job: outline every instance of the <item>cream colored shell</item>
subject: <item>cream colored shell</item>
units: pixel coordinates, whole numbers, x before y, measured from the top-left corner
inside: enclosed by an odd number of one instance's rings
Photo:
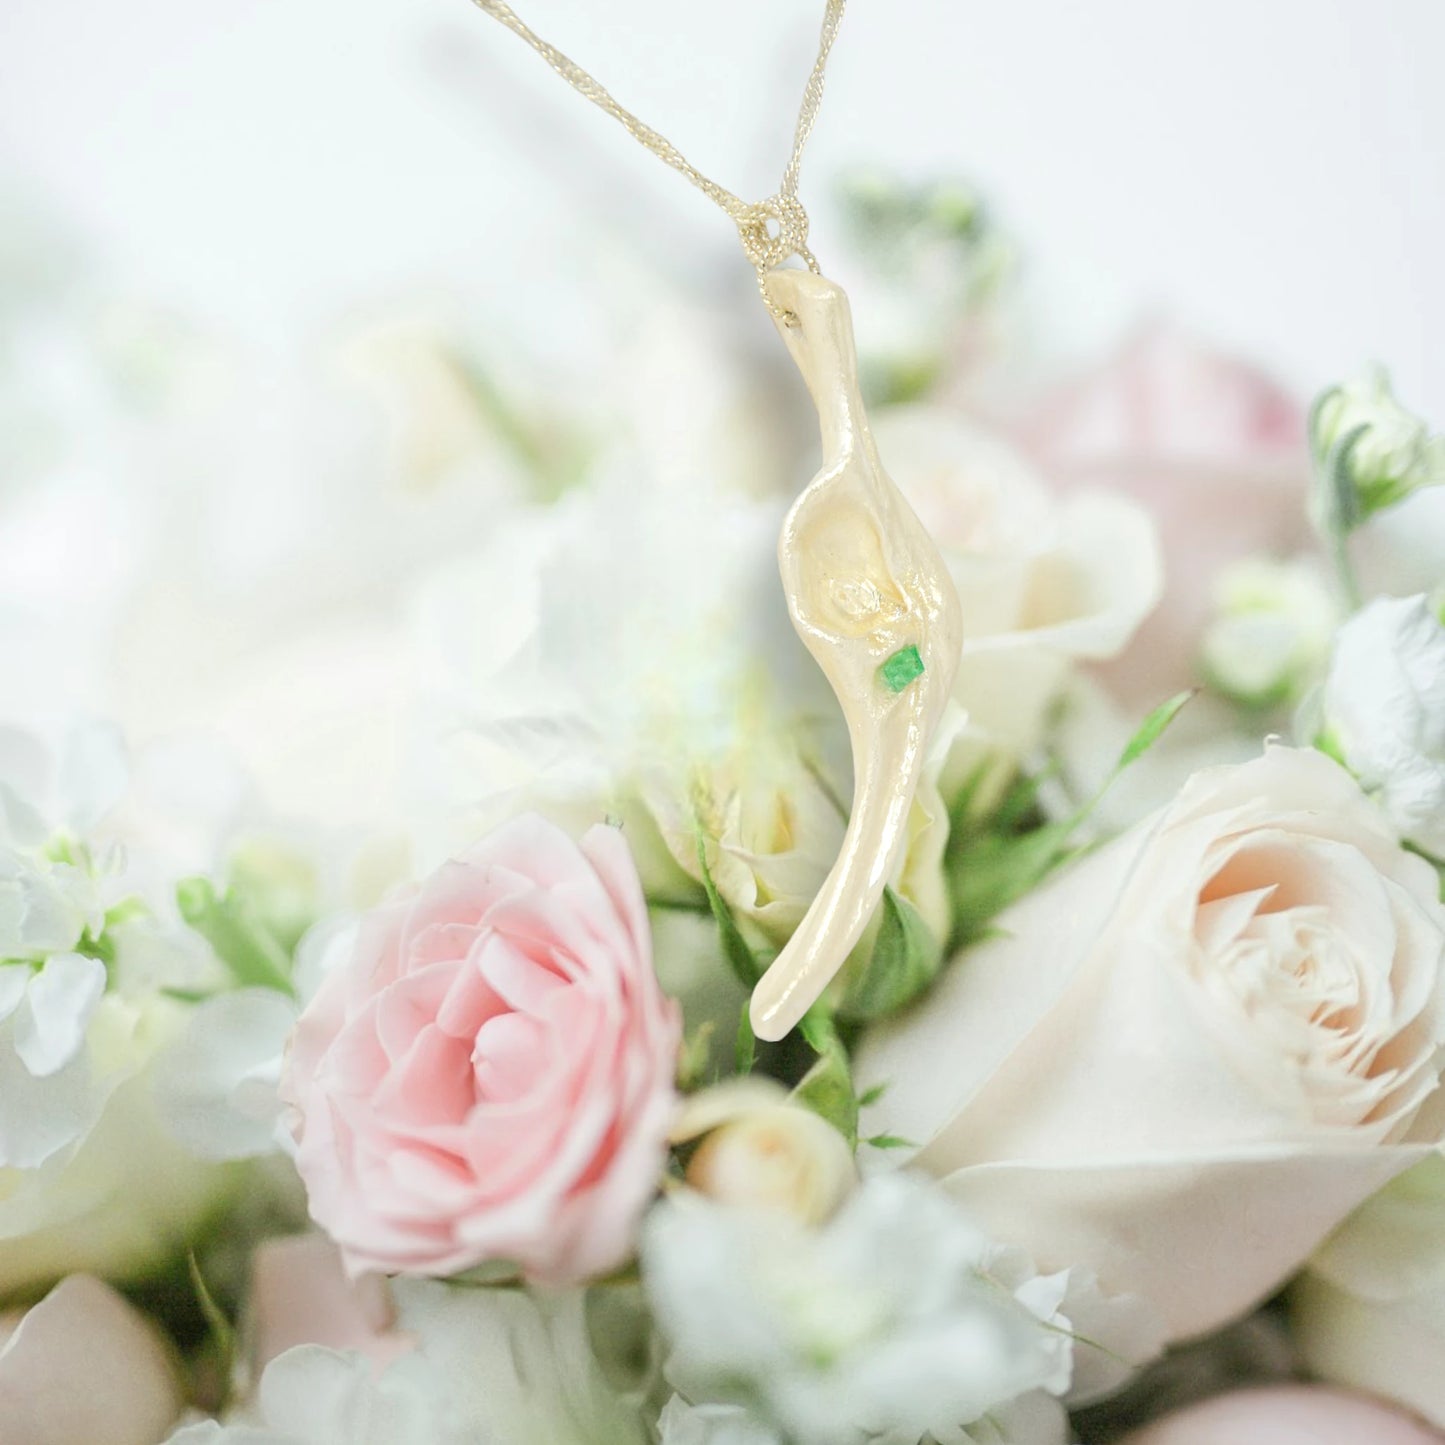
[[[779,542],[780,572],[794,625],[837,696],[849,730],[855,779],[852,809],[839,856],[799,927],[753,991],[750,1013],[755,1035],[769,1041],[785,1036],[819,997],[863,934],[907,843],[909,814],[931,737],[948,703],[961,645],[961,612],[956,590],[930,535],[882,468],[863,413],[849,305],[840,287],[806,270],[771,271],[764,284],[771,300],[792,317],[778,327],[818,407],[824,466],[799,497],[784,522]],[[892,691],[879,674],[884,663],[909,646],[917,647],[925,670],[899,691]]]

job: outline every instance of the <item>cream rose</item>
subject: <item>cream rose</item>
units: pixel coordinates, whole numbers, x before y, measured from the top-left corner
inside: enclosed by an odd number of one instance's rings
[[[1246,1310],[1285,1280],[1352,1209],[1440,1141],[1443,1119],[1427,1102],[1438,1086],[1445,1029],[1445,918],[1433,869],[1401,848],[1382,816],[1344,770],[1320,754],[1274,746],[1254,762],[1197,773],[1170,807],[1025,900],[1002,920],[1001,936],[961,959],[917,1010],[866,1039],[858,1064],[862,1085],[890,1085],[864,1124],[918,1142],[910,1163],[939,1177],[994,1234],[1029,1249],[1044,1267],[1083,1263],[1108,1291],[1141,1294],[1164,1316],[1173,1339],[1197,1335]]]
[[[1306,1364],[1321,1378],[1398,1400],[1445,1429],[1445,1382],[1438,1365],[1445,1347],[1445,1157],[1434,1155],[1392,1183],[1358,1210],[1311,1260],[1309,1269],[1293,1287],[1290,1297],[1293,1331]]]

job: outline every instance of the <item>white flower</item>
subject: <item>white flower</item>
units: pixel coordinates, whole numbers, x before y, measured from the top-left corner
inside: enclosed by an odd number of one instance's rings
[[[1204,631],[1200,648],[1200,667],[1207,682],[1227,698],[1248,707],[1274,706],[1297,699],[1315,682],[1327,660],[1338,613],[1329,589],[1317,566],[1305,559],[1284,561],[1254,556],[1232,565],[1215,579],[1214,615]]]
[[[730,1079],[685,1100],[670,1135],[674,1144],[702,1139],[688,1163],[685,1179],[695,1190],[719,1202],[740,1207],[781,1210],[806,1224],[819,1224],[832,1215],[858,1182],[852,1151],[838,1130],[810,1110],[789,1101],[784,1089],[761,1076]]]
[[[660,1445],[785,1445],[783,1438],[774,1428],[752,1416],[742,1407],[724,1404],[690,1405],[678,1395],[672,1395],[659,1418]]]
[[[393,1283],[400,1331],[416,1340],[416,1349],[377,1373],[363,1356],[305,1344],[286,1351],[267,1364],[255,1395],[225,1425],[213,1421],[181,1429],[167,1445],[506,1445],[533,1441],[556,1445],[645,1445],[647,1437],[637,1408],[610,1389],[594,1356],[588,1332],[585,1293],[577,1291],[541,1296],[514,1289],[456,1286],[430,1281],[400,1280]]]
[[[444,1404],[420,1361],[409,1358],[393,1364],[379,1380],[362,1355],[303,1344],[281,1354],[263,1372],[250,1419],[226,1424],[210,1421],[184,1427],[169,1438],[168,1445],[494,1445],[493,1437],[465,1433],[444,1423]]]
[[[187,1008],[165,992],[216,984],[221,967],[202,940],[138,895],[137,875],[109,829],[127,787],[127,764],[119,737],[107,726],[73,728],[55,749],[16,731],[0,729],[0,1295],[35,1287],[83,1268],[112,1276],[135,1274],[157,1263],[217,1199],[225,1178],[195,1163],[160,1129],[150,1097],[151,1065],[187,1017]]]
[[[976,748],[1014,760],[1025,757],[1039,746],[1052,708],[1078,664],[1118,656],[1158,600],[1162,587],[1162,560],[1156,532],[1145,511],[1124,498],[1100,492],[1053,501],[1025,460],[999,441],[950,413],[918,407],[890,410],[876,423],[876,438],[885,466],[928,526],[945,557],[962,600],[965,634],[954,694],[968,714],[968,734]]]
[[[155,1078],[156,1097],[168,1129],[197,1157],[214,1160],[239,1159],[267,1153],[290,1142],[282,1121],[283,1108],[277,1091],[285,1046],[299,1013],[294,1000],[276,991],[257,987],[218,995],[195,1006],[182,1036],[160,1057]]]
[[[678,1196],[657,1207],[644,1229],[644,1280],[671,1351],[665,1368],[668,1381],[692,1403],[741,1404],[801,1445],[833,1445],[876,1440],[914,1445],[926,1435],[945,1445],[969,1439],[963,1429],[1017,1398],[1038,1391],[1060,1396],[1070,1384],[1072,1344],[1060,1312],[1065,1276],[1015,1281],[1011,1267],[942,1194],[905,1175],[872,1180],[821,1230],[811,1231],[786,1215],[727,1208],[694,1196]]]
[[[1360,1208],[1316,1254],[1290,1296],[1293,1333],[1309,1369],[1326,1380],[1398,1400],[1445,1429],[1445,1383],[1437,1364],[1445,1343],[1445,1157],[1436,1154],[1396,1180]]]
[[[1327,737],[1368,791],[1372,792],[1402,835],[1434,854],[1445,857],[1445,627],[1424,596],[1374,599],[1340,629],[1324,692],[1323,707]]]
[[[0,1115],[0,1167],[32,1169],[82,1137],[98,1115],[106,1094],[92,1087],[90,1066],[83,1046],[90,1022],[105,990],[106,970],[100,960],[63,952],[49,957],[37,972],[26,962],[0,965],[0,1095],[5,1103]]]
[[[1325,393],[1316,404],[1312,419],[1312,445],[1328,470],[1342,469],[1340,481],[1354,493],[1345,516],[1340,518],[1347,526],[1395,504],[1421,488],[1445,483],[1445,436],[1432,436],[1424,422],[1396,401],[1386,371],[1376,367],[1356,379]],[[1337,496],[1320,499],[1319,506],[1338,509],[1342,500]]]
[[[532,807],[548,813],[613,814],[625,820],[650,895],[696,891],[701,837],[710,873],[729,906],[779,940],[795,928],[835,859],[844,828],[848,779],[847,736],[833,699],[791,627],[776,573],[776,540],[785,505],[730,494],[706,478],[671,487],[613,475],[548,512],[522,512],[502,521],[483,555],[440,574],[418,600],[417,619],[431,680],[427,718],[440,760],[431,782],[441,800],[473,804],[430,853],[446,853],[502,812]],[[901,888],[940,932],[948,922],[940,861],[947,824],[936,784],[943,757],[937,757],[914,810],[914,841],[898,875]]]

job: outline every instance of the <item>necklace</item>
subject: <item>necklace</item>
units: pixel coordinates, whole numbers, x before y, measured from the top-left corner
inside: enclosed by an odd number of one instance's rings
[[[931,537],[881,466],[862,404],[849,304],[842,289],[825,278],[807,244],[808,217],[797,195],[802,158],[821,103],[826,69],[846,0],[826,0],[818,54],[804,90],[791,156],[776,194],[750,204],[696,170],[674,145],[619,104],[589,73],[533,32],[503,0],[472,1],[527,42],[575,90],[621,123],[642,145],[690,181],[733,220],[767,306],[818,410],[824,464],[787,513],[778,543],[779,568],[792,622],[837,697],[849,734],[855,777],[853,803],[838,857],[798,928],[755,987],[749,1011],[755,1034],[766,1041],[783,1038],[820,997],[866,929],[907,843],[909,814],[931,738],[948,703],[960,650],[962,621],[957,593]],[[808,269],[783,269],[796,256]]]

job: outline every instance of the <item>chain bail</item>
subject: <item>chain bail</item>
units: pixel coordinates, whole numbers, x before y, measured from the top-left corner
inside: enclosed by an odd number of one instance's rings
[[[815,275],[821,270],[807,243],[809,219],[805,208],[795,195],[779,193],[760,201],[743,206],[734,216],[744,252],[757,273],[760,290],[765,304],[773,315],[790,326],[796,324],[797,318],[771,298],[766,287],[766,275],[794,256],[799,257]]]

